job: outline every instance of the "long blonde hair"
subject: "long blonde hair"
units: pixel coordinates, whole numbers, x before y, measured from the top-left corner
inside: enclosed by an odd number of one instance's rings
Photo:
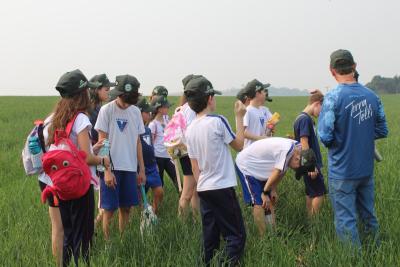
[[[90,101],[89,96],[87,90],[84,90],[79,93],[69,98],[61,98],[56,105],[54,109],[51,124],[48,131],[47,145],[54,144],[54,134],[56,129],[64,130],[69,121],[79,112],[87,113],[87,112],[90,107]]]

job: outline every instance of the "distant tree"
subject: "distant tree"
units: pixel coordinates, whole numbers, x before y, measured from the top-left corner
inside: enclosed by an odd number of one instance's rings
[[[371,82],[367,83],[366,86],[367,87],[371,89],[377,93],[381,93],[392,94],[400,93],[400,76],[397,76],[397,75],[392,78],[388,78],[380,76],[381,75],[377,75],[372,78]]]

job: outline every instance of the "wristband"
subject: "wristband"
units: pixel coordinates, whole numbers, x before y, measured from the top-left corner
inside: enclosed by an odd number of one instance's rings
[[[263,190],[263,192],[262,192],[265,196],[269,196],[269,191]]]

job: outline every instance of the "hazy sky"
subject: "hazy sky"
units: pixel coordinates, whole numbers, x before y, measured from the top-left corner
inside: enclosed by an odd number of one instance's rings
[[[104,72],[113,80],[117,74],[131,74],[137,77],[141,84],[141,92],[148,94],[155,85],[164,85],[171,91],[182,91],[181,79],[188,73],[203,74],[212,82],[215,88],[222,90],[240,86],[255,77],[276,87],[284,86],[304,89],[319,88],[324,89],[335,84],[328,70],[329,56],[332,51],[341,48],[350,49],[357,63],[361,82],[367,82],[376,74],[391,77],[400,73],[400,36],[399,32],[400,18],[400,0],[238,0],[206,0],[198,1],[184,0],[142,1],[128,0],[70,0],[66,1],[48,0],[11,1],[1,0],[0,8],[0,95],[53,95],[57,93],[54,88],[59,77],[67,71],[80,68],[88,78]]]

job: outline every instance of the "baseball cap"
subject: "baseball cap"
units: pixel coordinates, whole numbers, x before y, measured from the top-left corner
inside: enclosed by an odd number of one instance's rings
[[[55,88],[60,93],[61,97],[66,98],[70,98],[84,90],[90,87],[97,87],[100,85],[97,83],[88,81],[84,74],[78,69],[69,72],[67,72],[61,76]]]
[[[95,89],[102,87],[114,87],[115,85],[115,83],[111,83],[108,78],[106,74],[100,74],[93,76],[90,80],[90,82],[95,82],[99,83],[99,86],[96,88],[92,88]]]
[[[199,97],[217,94],[219,95],[223,94],[219,91],[214,89],[210,81],[204,77],[202,76],[198,76],[200,77],[191,78],[193,79],[189,80],[184,89],[184,93],[188,98],[193,97]]]
[[[244,88],[242,89],[244,90],[243,94],[248,97],[253,95],[253,97],[255,93],[264,90],[268,95],[268,87],[270,87],[270,83],[268,83],[264,84],[257,80],[258,79],[253,79],[252,81],[248,82]],[[272,102],[272,100],[267,94],[266,99],[268,102]]]
[[[314,151],[311,149],[305,149],[307,150],[302,150],[300,153],[300,167],[296,169],[295,173],[295,177],[298,181],[302,176],[309,174],[307,173],[315,171],[316,165],[316,157]]]
[[[186,76],[182,79],[182,83],[184,87],[188,84],[188,82],[194,78],[198,78],[203,76],[201,75],[190,74]]]
[[[156,109],[160,107],[170,107],[171,105],[165,96],[161,95],[157,95],[153,97],[151,101],[151,105],[153,109]]]
[[[155,95],[159,95],[168,96],[168,92],[167,88],[161,85],[160,86],[156,86],[153,90],[152,93],[153,97]]]
[[[352,67],[355,63],[352,55],[349,50],[340,49],[335,51],[330,55],[330,67],[334,69],[343,68],[347,68]]]
[[[246,103],[245,102],[247,98],[247,97],[244,91],[244,88],[240,90],[239,91],[236,96],[236,98],[242,102],[242,103]]]
[[[127,75],[120,75],[116,77],[115,87],[109,92],[111,98],[115,98],[123,94],[129,94],[134,92],[138,93],[138,90],[140,86],[139,82],[134,76],[126,74]]]
[[[145,97],[141,96],[140,98],[139,96],[139,99],[137,103],[137,106],[141,112],[153,112],[154,110],[152,106],[150,104]]]

